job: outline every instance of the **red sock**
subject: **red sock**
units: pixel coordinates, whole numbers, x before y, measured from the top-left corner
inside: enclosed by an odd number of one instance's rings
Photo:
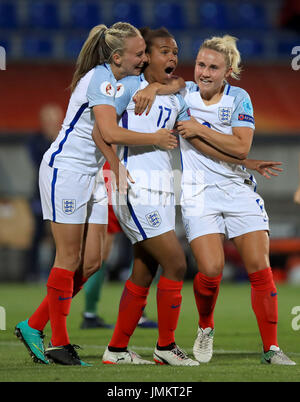
[[[48,298],[48,296],[46,296],[35,312],[32,314],[28,321],[28,323],[30,327],[38,330],[43,331],[46,325],[49,320]]]
[[[214,328],[214,312],[215,306],[219,292],[220,284],[222,278],[222,274],[215,277],[209,277],[199,272],[198,272],[194,279],[193,287],[194,289],[194,294],[199,315],[199,326],[203,329],[209,327]]]
[[[250,274],[249,277],[251,285],[251,297],[252,307],[256,317],[264,348],[264,351],[268,351],[271,345],[278,346],[277,337],[278,308],[277,291],[273,280],[273,276],[271,268],[266,268],[266,269]]]
[[[82,289],[84,284],[87,282],[88,278],[84,277],[81,270],[77,270],[74,275],[73,292],[72,297],[76,296],[78,292]]]
[[[67,331],[66,320],[69,313],[72,299],[73,289],[73,284],[74,272],[61,268],[57,268],[53,267],[51,271],[47,282],[48,296],[48,301],[50,321],[52,332],[51,342],[53,346],[57,346],[66,345],[70,343]]]
[[[170,345],[171,343],[175,343],[175,331],[177,327],[180,311],[182,298],[181,294],[181,290],[183,285],[183,281],[177,281],[171,280],[161,276],[159,281],[157,285],[157,300],[158,322],[158,329],[159,335],[158,342],[158,346],[162,347]]]
[[[30,327],[38,330],[43,331],[45,327],[49,320],[48,295],[43,300],[39,307],[37,309],[32,315],[29,319],[28,323]],[[78,271],[76,271],[74,277],[73,293],[72,297],[74,297],[82,288],[84,284],[87,280],[87,278],[83,277],[82,273]]]
[[[122,348],[126,348],[133,333],[136,327],[146,305],[147,297],[149,290],[149,288],[142,287],[135,284],[129,280],[127,280],[121,297],[117,322],[114,331],[112,338],[109,344],[110,347]]]

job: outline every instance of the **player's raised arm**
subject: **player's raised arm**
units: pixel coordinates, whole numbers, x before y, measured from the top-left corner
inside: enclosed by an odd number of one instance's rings
[[[156,96],[159,95],[163,95],[174,94],[176,93],[185,87],[185,82],[183,78],[179,77],[175,77],[171,76],[167,82],[163,84],[157,82],[149,84],[147,87],[141,90],[136,93],[133,99],[135,103],[135,113],[140,116],[145,111],[147,116],[150,111]]]

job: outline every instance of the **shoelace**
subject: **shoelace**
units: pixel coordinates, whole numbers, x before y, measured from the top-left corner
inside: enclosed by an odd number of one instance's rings
[[[188,359],[188,358],[185,352],[182,350],[176,345],[174,349],[172,349],[172,352],[179,357],[183,359]]]
[[[284,360],[290,359],[280,350],[276,352],[275,351],[275,355],[277,355],[277,357],[282,361],[286,361]]]
[[[79,360],[80,360],[80,358],[75,349],[83,349],[78,345],[74,344],[70,345],[72,344],[68,345],[67,344],[67,349],[68,351],[72,356],[73,357]]]
[[[204,348],[208,348],[211,341],[211,336],[210,338],[209,334],[202,334],[201,340],[200,341],[200,345],[204,347]]]
[[[133,357],[141,358],[142,357],[135,352],[133,351],[128,351],[130,350],[127,351],[133,359]]]

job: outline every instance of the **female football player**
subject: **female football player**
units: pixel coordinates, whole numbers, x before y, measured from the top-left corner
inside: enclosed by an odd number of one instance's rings
[[[185,255],[175,233],[175,210],[172,165],[172,152],[153,146],[125,147],[119,149],[120,158],[135,182],[130,184],[127,196],[116,196],[113,202],[114,210],[124,232],[133,244],[134,258],[132,274],[126,282],[120,302],[118,318],[113,335],[104,353],[102,361],[106,364],[147,364],[151,363],[126,348],[146,305],[149,289],[159,264],[163,268],[157,287],[158,339],[154,352],[154,360],[161,364],[194,366],[200,364],[189,358],[175,343],[175,334],[181,306],[181,292],[186,266]],[[155,82],[167,84],[171,73],[175,70],[178,60],[178,48],[173,36],[165,29],[152,30],[144,28],[143,35],[146,42],[147,66],[140,77],[128,77],[121,81],[125,86],[127,81],[132,82],[132,99],[122,117],[122,126],[131,130],[140,131],[143,138],[144,132],[162,127],[172,129],[177,121],[189,118],[186,107],[180,95],[157,96],[148,115],[135,115],[133,98],[136,92]]]
[[[29,320],[23,321],[16,326],[16,334],[24,343],[35,360],[42,363],[54,362],[67,365],[85,365],[78,356],[74,346],[70,344],[66,323],[70,308],[72,298],[81,288],[88,277],[100,267],[107,222],[107,198],[104,182],[96,180],[96,175],[107,158],[122,193],[122,175],[119,170],[123,168],[111,147],[111,143],[157,145],[167,150],[177,146],[177,141],[167,129],[154,130],[141,135],[118,126],[117,118],[126,108],[126,88],[119,86],[117,81],[128,75],[139,75],[145,61],[145,42],[137,29],[126,23],[117,23],[109,28],[101,24],[92,29],[79,55],[71,86],[72,93],[61,131],[44,156],[40,169],[40,190],[44,219],[51,220],[51,227],[56,247],[56,257],[47,282],[47,296]],[[50,344],[44,356],[43,336],[42,331],[50,317],[52,335]],[[115,106],[117,97],[120,102]]]
[[[243,160],[250,152],[254,131],[254,123],[253,110],[250,98],[246,91],[241,88],[230,85],[227,81],[230,77],[238,79],[240,72],[240,55],[236,45],[236,38],[226,35],[222,37],[214,37],[204,41],[197,55],[194,73],[195,82],[187,82],[184,98],[194,118],[189,121],[178,122],[177,128],[181,136],[181,148],[183,168],[182,193],[182,213],[187,236],[198,266],[199,271],[194,280],[194,292],[199,315],[199,327],[193,350],[195,358],[200,362],[207,362],[211,359],[213,351],[214,319],[214,310],[218,295],[224,264],[223,244],[225,236],[232,240],[241,255],[251,283],[251,295],[252,307],[256,317],[263,344],[262,362],[266,363],[291,365],[295,364],[279,348],[277,338],[277,323],[278,319],[277,294],[269,259],[269,221],[262,198],[256,191],[256,185],[254,177],[246,171]],[[241,159],[240,165],[222,162],[212,156],[206,156],[203,151],[207,145],[227,155]]]

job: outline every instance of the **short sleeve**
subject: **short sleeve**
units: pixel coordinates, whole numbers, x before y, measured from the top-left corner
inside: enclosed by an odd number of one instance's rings
[[[180,110],[177,117],[177,121],[183,121],[190,120],[190,113],[189,108],[183,98],[180,94],[177,94],[176,96],[179,102],[180,108]]]
[[[199,88],[195,82],[191,81],[186,81],[186,87],[180,90],[180,94],[184,97],[189,93],[191,92],[195,92],[199,91]]]
[[[90,81],[87,91],[87,96],[89,103],[89,107],[92,107],[96,105],[110,105],[115,107],[116,83],[111,74],[104,66],[97,66]]]
[[[115,99],[117,114],[120,116],[126,109],[133,96],[140,86],[140,77],[138,76],[128,76],[117,82],[117,90]]]
[[[246,91],[239,88],[239,89],[236,95],[234,103],[234,109],[231,121],[231,127],[249,127],[255,129],[255,125],[253,108],[252,103],[250,97]]]

